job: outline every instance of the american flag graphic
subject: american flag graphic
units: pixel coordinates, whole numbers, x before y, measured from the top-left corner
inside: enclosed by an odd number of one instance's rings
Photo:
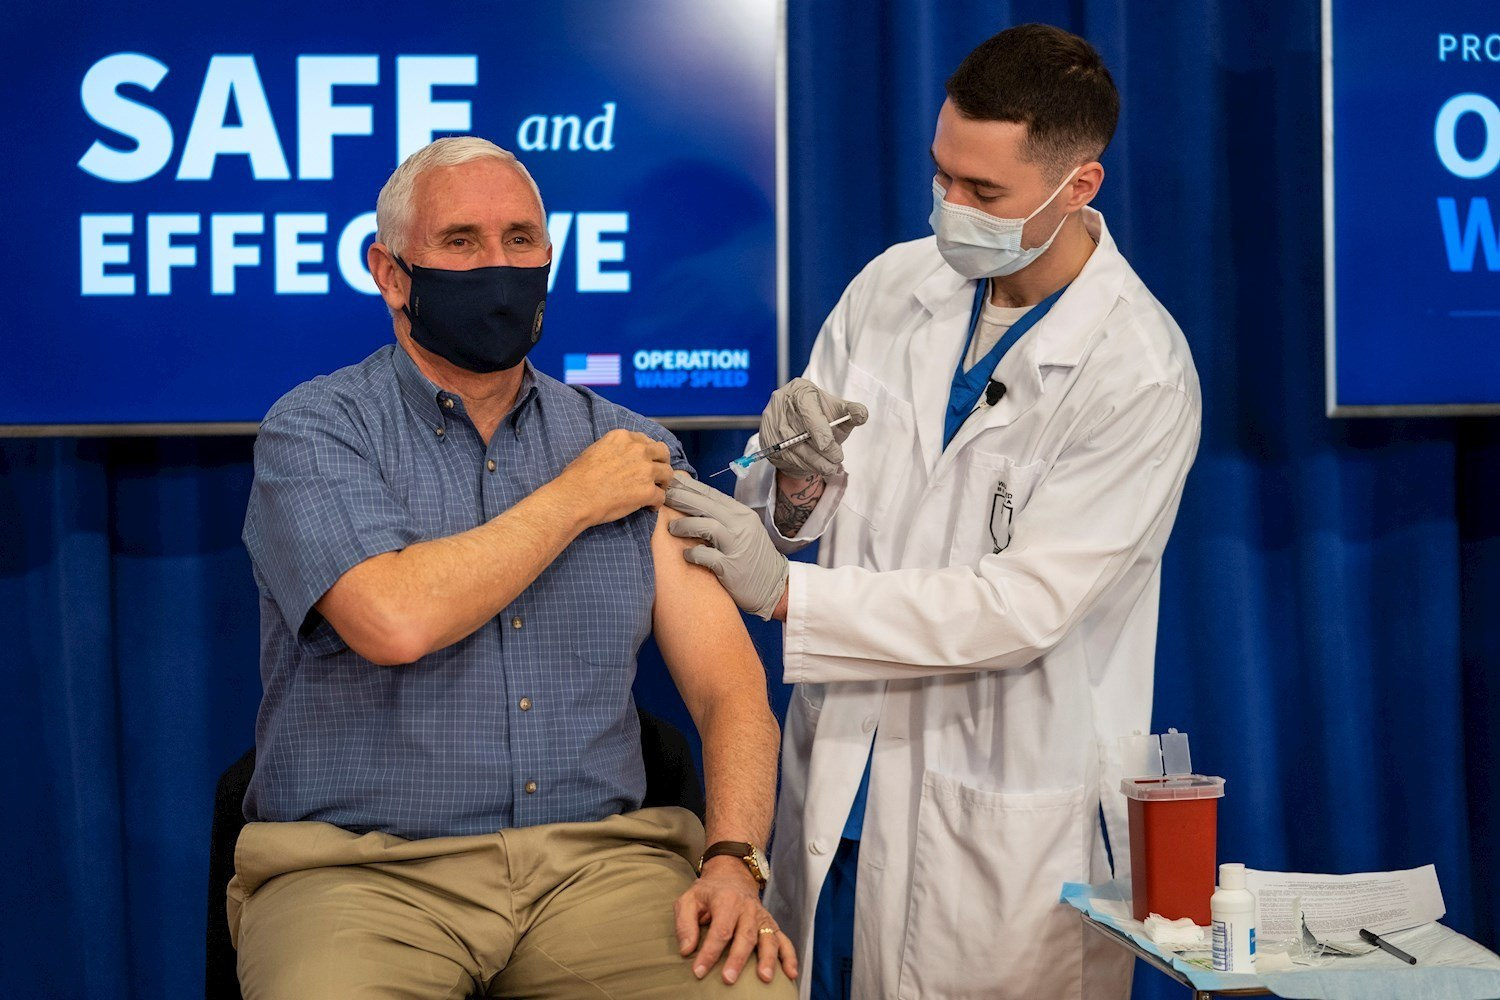
[[[621,384],[621,356],[617,354],[594,354],[565,354],[564,359],[564,382],[570,385],[599,386],[617,386]]]

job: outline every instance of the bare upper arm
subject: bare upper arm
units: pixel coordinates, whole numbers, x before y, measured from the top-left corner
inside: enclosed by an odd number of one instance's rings
[[[651,542],[655,568],[656,598],[653,616],[654,636],[685,703],[698,723],[717,698],[753,691],[763,701],[766,688],[765,673],[735,603],[710,570],[685,562],[682,552],[700,542],[675,537],[667,531],[667,523],[684,515],[664,506],[660,511]]]

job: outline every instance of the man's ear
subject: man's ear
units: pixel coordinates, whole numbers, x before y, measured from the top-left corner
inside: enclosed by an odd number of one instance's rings
[[[409,300],[410,278],[395,261],[393,253],[388,246],[380,242],[371,243],[367,253],[367,262],[370,273],[377,286],[386,305],[395,313],[399,313]]]
[[[1097,194],[1104,178],[1104,167],[1097,161],[1092,161],[1081,166],[1068,187],[1067,211],[1072,212],[1090,204]]]

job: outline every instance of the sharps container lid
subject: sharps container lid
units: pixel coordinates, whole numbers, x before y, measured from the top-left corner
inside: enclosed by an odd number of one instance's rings
[[[1193,772],[1188,735],[1173,728],[1166,733],[1145,735],[1138,733],[1118,739],[1121,777],[1128,779],[1152,779],[1165,777],[1192,776]]]
[[[1148,801],[1191,800],[1223,797],[1225,780],[1221,777],[1193,774],[1156,778],[1126,778],[1121,780],[1121,792],[1129,798]]]
[[[1187,775],[1193,772],[1187,733],[1180,733],[1173,727],[1160,737],[1163,765],[1163,772],[1166,776]]]
[[[1160,736],[1154,735],[1137,734],[1120,738],[1118,742],[1122,776],[1127,778],[1142,777],[1159,777],[1163,775]]]

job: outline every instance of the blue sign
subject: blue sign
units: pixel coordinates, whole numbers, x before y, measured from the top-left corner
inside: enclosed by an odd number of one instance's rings
[[[13,430],[155,424],[254,424],[277,398],[303,380],[358,361],[393,338],[390,318],[365,267],[377,193],[399,161],[437,136],[475,133],[517,153],[541,187],[555,251],[543,339],[530,357],[538,367],[656,418],[756,416],[779,380],[776,223],[778,10],[776,0],[569,0],[547,4],[255,3],[75,4],[24,0],[6,13],[7,105],[0,113],[0,143],[7,152],[8,308],[0,332],[0,423]]]
[[[1500,412],[1500,197],[1500,128],[1500,26],[1493,3],[1461,0],[1422,5],[1394,0],[1325,0],[1325,156],[1328,406],[1330,415]]]

